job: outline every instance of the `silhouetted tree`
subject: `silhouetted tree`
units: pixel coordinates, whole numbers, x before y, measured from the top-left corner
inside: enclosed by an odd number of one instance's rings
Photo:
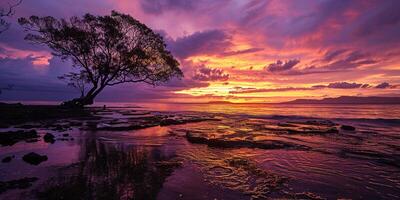
[[[83,81],[79,83],[90,83],[90,89],[81,97],[66,103],[70,105],[82,106],[92,104],[95,97],[106,87],[128,82],[135,83],[142,82],[153,85],[168,81],[173,77],[182,77],[183,75],[178,62],[167,49],[162,37],[143,24],[129,15],[124,14],[112,11],[111,15],[101,16],[95,16],[88,13],[81,18],[77,17],[73,17],[68,20],[62,19],[59,20],[49,16],[45,17],[32,16],[29,18],[21,18],[17,21],[30,33],[24,38],[35,43],[45,44],[53,50],[53,54],[60,57],[64,60],[69,59],[73,61],[73,66],[79,70],[79,73],[73,72],[61,78],[68,79],[76,86],[77,80]],[[82,89],[80,85],[77,87]]]
[[[22,0],[19,0],[19,1],[12,3],[8,3],[7,7],[3,8],[4,7],[0,7],[0,34],[7,30],[9,28],[10,24],[4,19],[7,17],[9,17],[15,14],[15,7],[21,4]]]
[[[86,86],[89,82],[87,77],[84,77],[86,73],[83,72],[79,73],[75,73],[71,72],[71,73],[63,75],[58,77],[61,80],[67,80],[68,84],[68,86],[78,89],[81,95],[80,98],[83,98],[85,95]]]

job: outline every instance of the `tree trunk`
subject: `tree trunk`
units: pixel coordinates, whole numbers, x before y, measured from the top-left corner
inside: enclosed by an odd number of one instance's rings
[[[99,88],[95,87],[93,87],[85,96],[78,98],[76,98],[72,100],[65,102],[63,102],[62,106],[77,108],[83,108],[84,106],[93,104],[94,102],[95,97],[105,88],[105,85],[104,85]]]

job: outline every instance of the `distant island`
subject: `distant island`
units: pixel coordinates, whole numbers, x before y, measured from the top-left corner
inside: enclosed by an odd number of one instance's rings
[[[326,98],[317,100],[315,99],[297,99],[292,101],[286,102],[282,102],[285,104],[400,104],[400,97],[366,97],[346,96],[340,96],[342,97],[332,98]]]

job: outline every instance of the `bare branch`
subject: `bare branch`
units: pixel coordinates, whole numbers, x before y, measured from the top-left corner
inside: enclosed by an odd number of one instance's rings
[[[0,34],[7,30],[10,26],[10,23],[5,20],[4,18],[6,17],[10,17],[14,15],[15,13],[15,8],[22,3],[22,0],[18,0],[17,2],[13,4],[9,3],[7,8],[0,8]]]

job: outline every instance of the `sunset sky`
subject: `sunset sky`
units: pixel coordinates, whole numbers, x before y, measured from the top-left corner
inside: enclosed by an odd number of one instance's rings
[[[58,57],[53,57],[50,50],[44,46],[33,45],[23,39],[25,34],[22,29],[16,22],[17,18],[33,15],[62,17],[81,16],[87,12],[100,15],[109,14],[113,10],[129,14],[147,25],[164,37],[168,48],[179,61],[185,76],[182,80],[173,80],[159,87],[136,84],[127,84],[105,89],[97,101],[150,102],[197,102],[220,101],[245,102],[279,102],[302,98],[318,98],[344,96],[400,96],[400,0],[394,0],[217,0],[121,0],[117,1],[105,0],[25,0],[16,9],[15,15],[5,19],[11,23],[10,29],[0,35],[0,89],[13,85],[12,90],[4,90],[0,95],[0,100],[23,100],[60,101],[77,97],[79,93],[56,78],[71,69],[71,63],[61,61]],[[9,0],[2,0],[0,4],[4,7]]]

